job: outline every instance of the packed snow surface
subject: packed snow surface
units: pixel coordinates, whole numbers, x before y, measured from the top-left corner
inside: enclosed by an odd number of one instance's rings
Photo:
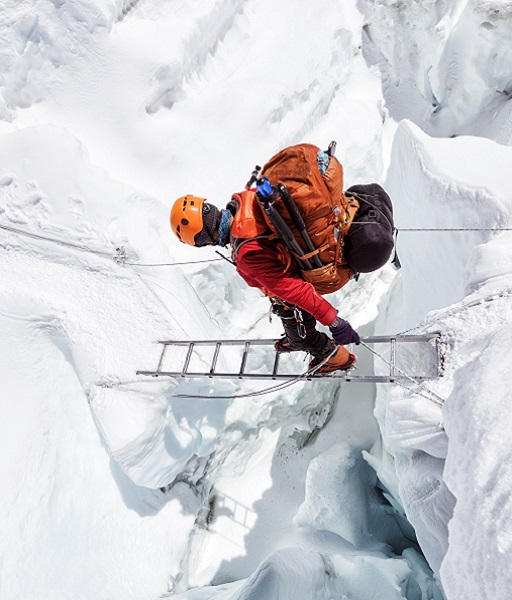
[[[512,529],[508,352],[512,337],[512,197],[511,102],[512,10],[501,0],[462,0],[455,2],[341,2],[202,0],[193,3],[156,0],[28,0],[22,3],[5,0],[0,5],[0,376],[1,402],[0,595],[4,600],[97,599],[315,599],[446,600],[510,598]],[[243,187],[253,169],[285,145],[307,141],[324,148],[334,138],[347,185],[380,181],[394,200],[399,270],[393,264],[352,282],[329,299],[361,334],[440,333],[442,378],[422,384],[382,385],[310,381],[262,394],[273,383],[147,378],[135,373],[158,366],[160,340],[273,338],[281,335],[280,323],[268,321],[268,301],[210,248],[197,251],[179,244],[169,230],[169,208],[176,197],[191,192],[222,206]],[[359,372],[386,372],[386,362],[358,346]],[[428,358],[416,345],[401,357],[400,369],[416,374]],[[256,368],[270,369],[270,357],[259,352]],[[306,363],[296,356],[290,361],[300,373]],[[204,368],[206,358],[195,353],[193,361]]]

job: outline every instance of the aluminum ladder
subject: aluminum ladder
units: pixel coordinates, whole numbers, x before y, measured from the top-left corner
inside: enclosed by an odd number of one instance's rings
[[[305,375],[296,369],[281,372],[282,357],[301,354],[299,352],[287,353],[276,352],[274,347],[277,339],[254,339],[250,340],[224,340],[214,341],[202,340],[190,341],[174,340],[158,341],[162,348],[156,370],[137,370],[138,375],[157,377],[190,378],[213,378],[259,380],[290,380]],[[366,382],[391,383],[412,378],[417,381],[438,379],[442,373],[442,358],[440,350],[440,333],[431,333],[423,335],[372,336],[361,338],[367,345],[380,344],[388,345],[383,351],[387,353],[385,365],[389,373],[385,375],[363,374],[356,374],[356,368],[345,371],[338,371],[328,375],[307,375],[303,379],[343,380],[347,382]],[[424,372],[404,374],[399,364],[399,348],[407,347],[412,350],[420,344],[424,354],[422,362],[427,363]],[[249,361],[252,353],[265,350],[273,362],[272,370],[259,366],[259,372],[250,369]],[[234,370],[219,370],[219,358],[226,349],[234,350],[233,354],[240,359],[239,367]],[[175,357],[169,356],[170,348],[180,348],[181,356]],[[193,360],[194,356],[202,362],[194,369]],[[356,351],[360,357],[365,349],[362,347]],[[180,363],[180,369],[172,370],[175,363]],[[171,369],[165,365],[171,362]]]

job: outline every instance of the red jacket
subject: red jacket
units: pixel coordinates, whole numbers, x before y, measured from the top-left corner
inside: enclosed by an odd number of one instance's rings
[[[320,323],[327,326],[337,318],[337,310],[326,300],[316,292],[313,286],[292,272],[285,272],[285,267],[279,257],[279,251],[277,245],[273,242],[262,238],[249,241],[242,244],[237,253],[236,266],[238,272],[249,286],[263,289],[266,294],[272,297],[277,297],[308,312]]]

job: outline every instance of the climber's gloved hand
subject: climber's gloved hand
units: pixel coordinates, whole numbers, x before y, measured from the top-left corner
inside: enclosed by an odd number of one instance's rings
[[[348,322],[338,317],[329,326],[332,337],[334,341],[337,345],[346,345],[351,343],[360,344],[360,336],[351,326]]]

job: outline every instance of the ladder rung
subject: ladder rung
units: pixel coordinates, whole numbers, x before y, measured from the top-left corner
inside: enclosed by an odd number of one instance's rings
[[[189,342],[189,346],[185,360],[183,368],[181,374],[182,376],[186,374],[187,374],[187,370],[190,362],[193,350],[195,343],[193,342]]]
[[[217,342],[213,356],[211,365],[210,370],[210,374],[214,374],[221,346],[221,342]]]
[[[272,373],[273,376],[276,376],[278,371],[281,353],[278,351],[276,351],[275,356],[275,358]]]
[[[390,376],[391,380],[393,380],[396,374],[396,338],[392,338],[390,341],[390,347],[391,345],[390,352]]]
[[[250,346],[251,342],[247,341],[246,340],[243,354],[239,373],[239,377],[243,375],[245,368],[247,360],[248,353]]]

